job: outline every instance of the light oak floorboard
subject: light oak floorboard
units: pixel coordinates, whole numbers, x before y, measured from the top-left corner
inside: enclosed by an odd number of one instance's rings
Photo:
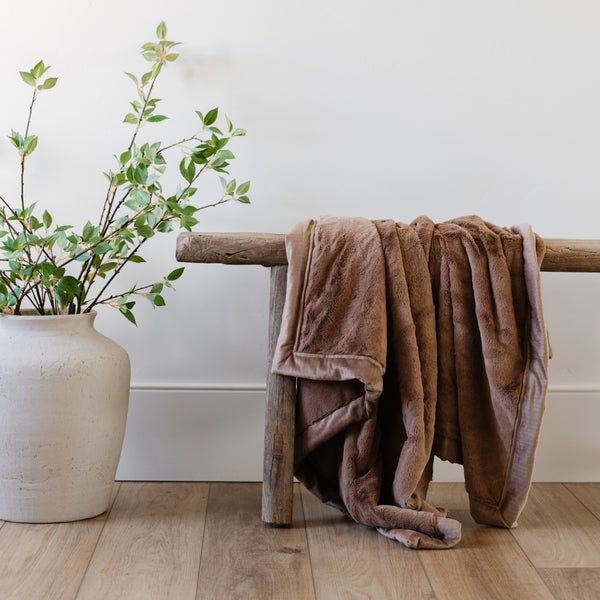
[[[462,539],[459,545],[449,550],[421,550],[419,554],[438,600],[529,600],[549,600],[553,598],[540,576],[532,566],[508,530],[477,525],[472,519],[468,511],[458,510],[452,512],[452,517],[462,522]]]
[[[596,568],[567,568],[565,569],[539,569],[540,574],[556,598],[562,600],[598,600],[600,597],[600,569]]]
[[[599,520],[600,518],[600,483],[569,483],[565,485],[569,491],[575,495]]]
[[[452,483],[448,482],[435,482],[430,484],[427,496],[427,502],[439,508],[445,508],[451,513],[456,510],[469,510],[469,501],[467,493],[465,489],[464,483],[456,482]]]
[[[4,522],[0,529],[0,599],[5,600],[72,600],[75,596],[105,523],[108,514],[105,513],[95,518],[76,522],[56,524],[28,524]],[[116,483],[113,492],[113,500],[121,484]]]
[[[600,567],[600,521],[562,484],[535,484],[531,490],[527,504],[519,520],[519,526],[511,531],[513,535],[536,568],[571,568]]]
[[[82,583],[77,600],[193,600],[195,595],[202,537],[204,528],[208,483],[179,483],[123,483]]]
[[[356,599],[414,600],[435,598],[416,552],[386,538],[371,528],[357,524],[343,516],[339,511],[323,504],[303,488],[302,497],[316,595],[319,600]]]
[[[313,600],[314,596],[307,545],[298,487],[294,485],[294,504],[291,528],[270,528],[261,522],[261,485],[252,483],[211,484],[207,513],[207,523],[202,550],[202,557],[198,582],[197,600],[225,599],[230,600]]]

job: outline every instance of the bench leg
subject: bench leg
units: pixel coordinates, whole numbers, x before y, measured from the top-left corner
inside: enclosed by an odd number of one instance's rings
[[[293,490],[294,430],[295,422],[296,382],[295,378],[271,374],[271,365],[281,324],[286,288],[287,266],[273,266],[271,270],[268,353],[267,369],[267,379],[262,504],[262,519],[266,524],[278,527],[290,525],[292,520]]]

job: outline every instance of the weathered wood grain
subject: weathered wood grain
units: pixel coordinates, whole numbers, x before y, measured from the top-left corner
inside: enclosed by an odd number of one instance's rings
[[[600,597],[600,568],[554,568],[552,569],[538,569],[539,572],[546,584],[556,599],[565,600],[598,600]]]
[[[303,488],[302,497],[316,596],[320,600],[338,600],[350,598],[397,600],[431,600],[435,598],[416,551],[408,549],[378,533],[373,529],[352,522],[338,511],[323,504]]]
[[[283,265],[287,264],[284,239],[284,234],[262,233],[184,233],[179,234],[177,239],[176,254],[177,260],[181,262],[193,262],[235,264],[255,264],[267,266]]]
[[[54,524],[43,524],[5,523],[0,530],[0,599],[5,600],[70,600],[74,599],[105,523],[108,514],[105,513],[95,518],[77,522]],[[120,484],[114,484],[113,499],[118,491]]]
[[[600,520],[600,483],[568,483],[564,486],[572,493]]]
[[[546,239],[546,252],[543,260],[542,267],[542,271],[567,272],[600,272],[600,240],[568,239]]]
[[[532,486],[527,505],[519,519],[519,526],[511,531],[513,535],[536,568],[600,568],[600,521],[562,484],[546,483]]]
[[[452,512],[456,510],[469,510],[469,499],[463,482],[434,482],[430,484],[426,499],[431,504],[439,508],[444,508]]]
[[[263,476],[263,492],[262,517],[264,522],[274,526],[284,526],[291,523],[293,495],[292,485],[293,480],[294,440],[296,389],[295,379],[271,373],[271,366],[280,328],[285,299],[287,266],[276,266],[271,268],[271,278],[266,401]]]
[[[482,526],[475,524],[467,511],[453,511],[452,516],[462,521],[462,542],[451,550],[435,550],[419,551],[420,557],[432,587],[438,600],[503,600],[524,599],[551,600],[553,596],[512,536],[510,530]]]
[[[184,232],[177,237],[176,256],[179,262],[189,262],[235,264],[250,264],[270,266],[287,264],[285,249],[284,234],[262,233],[214,233]],[[570,239],[550,239],[544,239],[547,246],[541,269],[550,272],[600,272],[600,240]]]
[[[42,525],[6,523],[0,527],[0,600],[134,600],[138,598],[157,600],[226,599],[333,600],[340,598],[415,598],[460,600],[539,599],[592,600],[600,597],[600,566],[582,566],[595,553],[600,535],[600,521],[593,515],[598,508],[600,484],[533,484],[527,513],[514,531],[475,525],[465,509],[467,502],[463,484],[433,483],[428,498],[434,504],[448,507],[463,524],[463,542],[451,550],[409,550],[367,528],[353,523],[307,494],[296,487],[292,528],[274,530],[260,522],[260,484],[125,483],[110,514],[82,522]],[[547,565],[535,569],[535,562]],[[579,566],[558,566],[578,562]]]
[[[123,483],[103,531],[77,596],[77,600],[146,600],[150,599],[171,600],[191,600],[195,598],[208,491],[208,483]]]
[[[259,517],[261,497],[260,484],[237,483],[219,484],[212,483],[210,490],[207,513],[207,523],[204,538],[198,584],[197,600],[314,600],[314,595],[306,537],[300,502],[297,496],[291,529],[275,529],[264,526]]]

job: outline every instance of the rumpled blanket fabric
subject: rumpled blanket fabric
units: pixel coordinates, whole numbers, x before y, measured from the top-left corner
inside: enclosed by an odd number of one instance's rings
[[[472,517],[480,523],[513,528],[528,495],[547,387],[548,342],[543,318],[539,269],[544,252],[543,241],[526,226],[499,228],[473,215],[438,224],[422,216],[409,225],[386,220],[326,217],[298,224],[286,238],[289,268],[283,320],[272,371],[299,378],[295,457],[295,475],[323,501],[346,512],[354,521],[378,528],[381,533],[411,548],[450,548],[460,541],[460,523],[425,501],[434,457],[463,464]]]

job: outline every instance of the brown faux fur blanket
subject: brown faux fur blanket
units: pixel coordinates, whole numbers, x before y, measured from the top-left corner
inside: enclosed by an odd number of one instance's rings
[[[296,476],[322,500],[341,509],[358,522],[378,528],[381,533],[413,548],[448,548],[460,541],[460,524],[426,502],[434,455],[463,465],[472,516],[480,523],[513,528],[528,494],[547,387],[548,345],[542,310],[539,270],[545,245],[526,225],[504,229],[472,216],[437,224],[422,216],[409,225],[386,220],[372,221],[362,218],[322,218],[298,224],[285,239],[289,264],[286,304],[272,371],[299,378],[295,459]]]

